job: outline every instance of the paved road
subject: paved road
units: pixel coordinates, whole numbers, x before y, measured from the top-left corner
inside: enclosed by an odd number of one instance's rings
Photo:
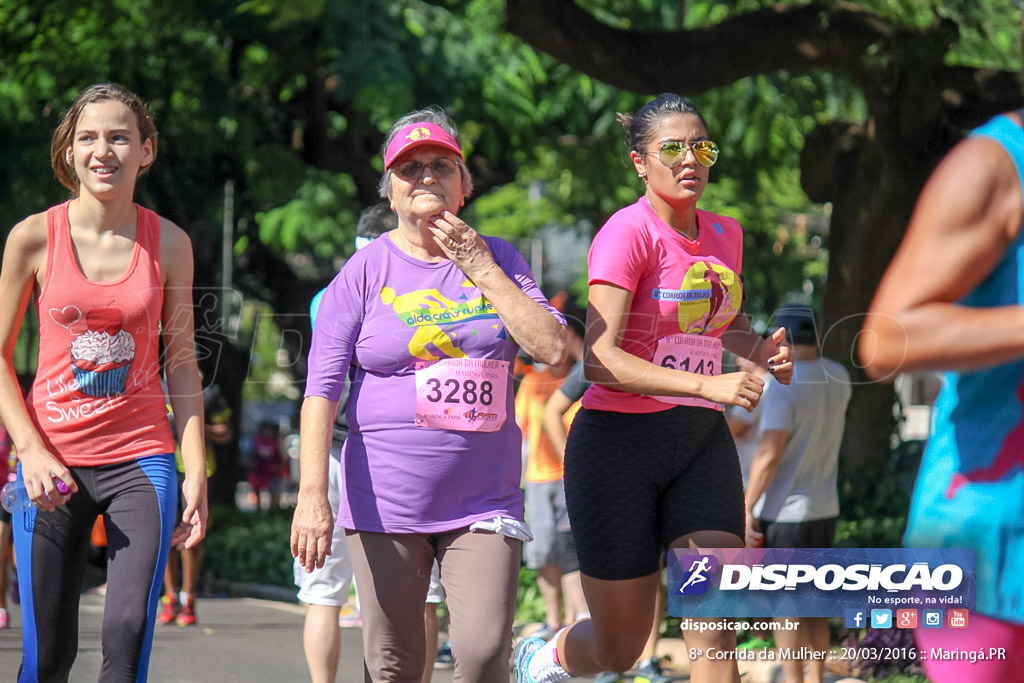
[[[184,628],[174,625],[158,626],[155,637],[149,681],[153,683],[289,683],[309,680],[302,648],[303,607],[297,604],[249,597],[233,598],[204,597],[197,603],[199,626]],[[83,595],[80,612],[80,652],[70,677],[70,683],[91,683],[97,680],[101,661],[100,628],[105,598],[89,593]],[[21,631],[20,612],[16,605],[10,605],[10,629],[0,632],[0,680],[13,681],[21,659]],[[363,683],[361,629],[342,629],[342,659],[336,683]],[[435,670],[433,683],[452,683],[451,670]],[[743,676],[746,681],[780,681],[779,672],[774,671],[766,678],[756,675]],[[679,676],[679,683],[690,679]],[[828,681],[835,681],[837,677],[829,676]],[[584,677],[576,681],[593,681]]]
[[[150,683],[253,683],[309,680],[302,648],[302,625],[305,612],[300,605],[250,598],[204,598],[198,602],[199,626],[186,628],[170,625],[157,627],[150,670]],[[102,596],[87,594],[82,596],[80,650],[70,678],[71,683],[85,683],[97,680],[101,662],[100,629],[104,600]],[[16,606],[11,606],[11,629],[0,631],[0,680],[13,680],[21,658],[21,633],[20,614]],[[337,683],[363,683],[360,629],[342,629],[342,660]],[[452,672],[438,670],[433,679],[437,683],[451,683]]]
[[[309,681],[302,648],[302,627],[305,609],[300,605],[254,598],[226,598],[206,597],[197,602],[198,626],[183,628],[175,625],[157,626],[149,678],[150,683],[248,683]],[[101,622],[105,597],[88,593],[82,596],[80,615],[80,643],[79,654],[70,677],[70,683],[89,683],[97,680],[102,658],[100,638]],[[22,653],[20,611],[16,605],[9,605],[10,629],[0,632],[0,680],[14,680]],[[363,683],[361,630],[357,628],[342,629],[342,658],[336,683]],[[433,683],[452,683],[451,670],[435,670]]]

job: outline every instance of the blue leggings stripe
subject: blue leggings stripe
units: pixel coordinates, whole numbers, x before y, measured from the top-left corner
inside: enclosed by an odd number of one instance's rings
[[[23,637],[23,656],[21,670],[18,679],[19,683],[29,683],[38,680],[38,644],[32,582],[19,580],[20,602]],[[13,533],[15,552],[18,564],[19,577],[32,577],[32,558],[33,532],[37,509],[33,506],[27,510],[12,513],[12,529],[25,531]],[[23,483],[20,461],[18,467],[18,480]]]
[[[150,589],[148,616],[144,643],[141,654],[136,683],[144,683],[147,679],[155,626],[156,622],[155,617],[162,587],[165,567],[168,559],[177,506],[177,472],[173,458],[168,460],[166,454],[137,459],[137,463],[153,484],[160,509],[160,538],[159,555]]]

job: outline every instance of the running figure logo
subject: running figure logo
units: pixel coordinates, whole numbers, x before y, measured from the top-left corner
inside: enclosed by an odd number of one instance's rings
[[[693,555],[679,557],[679,565],[684,568],[685,572],[682,583],[678,591],[679,595],[698,595],[706,593],[711,584],[709,575],[718,570],[718,558],[713,555]]]

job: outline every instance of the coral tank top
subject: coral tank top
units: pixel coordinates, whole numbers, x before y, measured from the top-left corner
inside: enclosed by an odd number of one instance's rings
[[[69,201],[47,211],[47,261],[45,281],[36,303],[39,321],[39,345],[37,373],[27,401],[28,410],[48,448],[69,466],[91,466],[116,463],[139,457],[175,451],[160,376],[159,343],[163,302],[163,286],[159,262],[160,226],[157,214],[138,205],[137,235],[130,265],[122,276],[109,282],[91,282],[78,265],[72,241],[68,211]]]

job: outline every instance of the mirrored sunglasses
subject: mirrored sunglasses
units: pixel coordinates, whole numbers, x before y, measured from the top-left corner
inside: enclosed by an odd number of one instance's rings
[[[718,145],[714,142],[707,139],[690,144],[680,141],[669,141],[663,144],[657,154],[662,163],[671,169],[683,163],[688,151],[692,150],[696,159],[702,166],[709,167],[713,166],[717,160],[720,151]]]
[[[417,160],[410,160],[399,164],[394,167],[394,172],[401,178],[406,181],[415,181],[422,177],[425,168],[429,166],[432,176],[437,177],[448,177],[455,173],[457,169],[457,164],[453,160],[445,158],[439,158],[427,164]]]

